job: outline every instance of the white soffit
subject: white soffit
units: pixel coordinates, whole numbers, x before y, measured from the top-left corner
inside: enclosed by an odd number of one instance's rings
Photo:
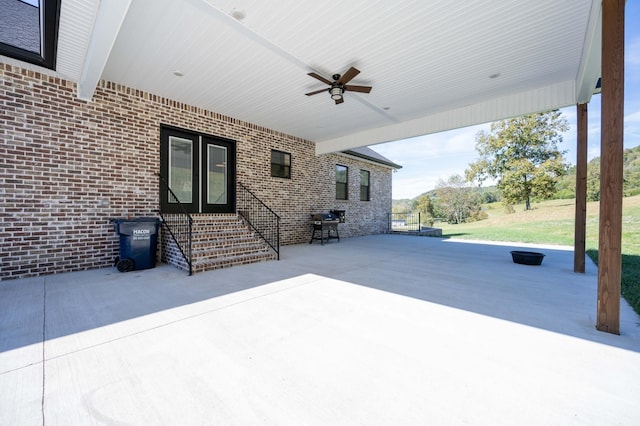
[[[589,28],[587,28],[581,65],[577,78],[577,84],[576,103],[579,104],[589,102],[594,92],[594,89],[601,75],[601,55],[602,45],[601,41],[602,27],[602,7],[600,2],[596,2],[592,7],[589,22]]]
[[[85,100],[90,100],[100,79],[116,38],[128,9],[132,0],[110,0],[100,2],[93,28],[82,72],[78,86],[78,98]]]
[[[571,105],[575,96],[575,90],[574,81],[568,81],[543,88],[484,101],[468,106],[432,114],[428,116],[395,124],[370,129],[331,140],[316,143],[316,154],[321,154],[348,149],[344,147],[370,145],[435,133],[494,121],[510,117],[536,112],[546,111],[563,106]]]
[[[337,1],[193,0],[133,0],[130,5],[100,78],[173,99],[316,142],[317,153],[331,152],[501,119],[516,115],[562,107],[588,99],[599,74],[600,0],[478,0],[471,2],[364,0]],[[313,71],[326,77],[346,71],[352,65],[362,71],[350,83],[374,86],[370,94],[346,92],[344,104],[335,105],[326,92],[308,98],[304,93],[328,87],[306,74]],[[67,18],[60,29],[61,44],[75,40],[79,51],[86,42],[86,19],[72,22]],[[75,0],[64,0],[61,21],[67,4],[90,16],[90,7]],[[77,59],[66,53],[70,69],[77,69]]]
[[[79,81],[92,32],[93,32],[93,27],[99,4],[99,0],[65,0],[61,2],[60,11],[60,16],[56,68],[57,72],[64,78],[75,82]]]

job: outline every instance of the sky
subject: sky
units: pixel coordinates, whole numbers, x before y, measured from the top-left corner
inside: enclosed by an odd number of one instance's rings
[[[475,149],[475,137],[479,130],[489,131],[490,123],[479,125],[423,136],[370,146],[376,151],[402,167],[393,174],[392,199],[414,198],[425,192],[434,189],[439,179],[445,180],[456,173],[463,176],[468,165],[478,159],[478,154]],[[640,29],[636,23],[640,22],[640,1],[627,1],[625,13],[625,56],[624,145],[625,149],[640,145]],[[600,94],[593,96],[588,105],[588,160],[600,156]],[[560,109],[570,125],[570,130],[563,134],[563,142],[559,145],[560,149],[566,151],[565,158],[568,163],[576,164],[576,106]]]

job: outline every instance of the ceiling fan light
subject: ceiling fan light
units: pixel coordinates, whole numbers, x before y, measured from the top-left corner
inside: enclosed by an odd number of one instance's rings
[[[334,100],[338,100],[342,98],[343,91],[341,87],[332,87],[330,91],[331,95],[331,98]]]

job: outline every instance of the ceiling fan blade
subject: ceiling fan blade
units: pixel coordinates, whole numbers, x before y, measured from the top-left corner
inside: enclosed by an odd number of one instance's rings
[[[338,105],[336,104],[340,104],[344,102],[344,100],[341,96],[340,98],[335,100],[335,104]]]
[[[308,93],[304,94],[307,96],[310,96],[324,92],[326,92],[330,90],[330,88],[327,88],[323,89]]]
[[[346,84],[351,80],[357,75],[361,72],[352,66],[345,74],[341,76],[339,80],[336,82],[339,84]]]
[[[372,87],[368,86],[347,85],[346,86],[345,84],[344,89],[349,91],[365,93],[370,93]]]
[[[321,81],[326,84],[331,85],[333,84],[333,82],[328,80],[325,78],[313,72],[309,73],[308,74],[308,75],[317,79]]]

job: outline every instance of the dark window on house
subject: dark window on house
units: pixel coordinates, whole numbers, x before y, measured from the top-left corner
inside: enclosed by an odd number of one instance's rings
[[[291,179],[291,154],[282,151],[272,150],[271,153],[271,176],[274,177],[286,178]]]
[[[370,172],[365,170],[360,170],[360,201],[370,201]]]
[[[348,200],[348,167],[340,165],[336,165],[336,199],[341,200]]]
[[[61,0],[0,0],[0,54],[55,70],[55,62],[57,43],[60,4]]]

